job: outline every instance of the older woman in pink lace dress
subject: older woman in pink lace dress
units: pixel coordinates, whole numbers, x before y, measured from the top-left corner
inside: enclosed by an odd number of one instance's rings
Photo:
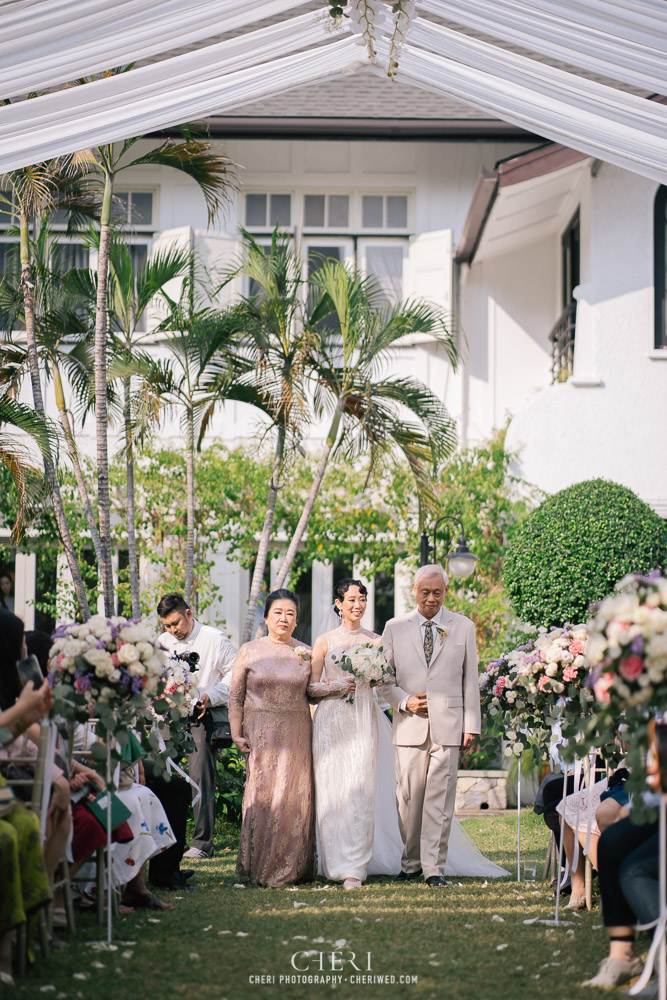
[[[298,604],[296,596],[286,589],[268,595],[264,612],[268,633],[266,637],[244,644],[239,651],[233,669],[229,711],[232,738],[241,751],[247,755],[247,773],[237,871],[240,878],[261,886],[281,887],[293,883],[313,880],[315,873],[314,793],[311,742],[312,734],[311,717],[306,694],[310,671],[310,650],[291,639],[297,622]]]

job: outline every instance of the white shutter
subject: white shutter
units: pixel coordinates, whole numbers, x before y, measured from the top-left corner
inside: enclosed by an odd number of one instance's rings
[[[202,290],[208,298],[212,290],[220,284],[224,272],[232,267],[238,256],[241,243],[233,236],[226,233],[214,233],[204,230],[194,230],[188,226],[161,231],[153,241],[151,249],[152,256],[173,246],[188,251],[193,243],[199,258],[199,271],[202,276]],[[240,279],[235,279],[213,298],[215,306],[226,306],[238,295],[240,287]],[[180,298],[184,278],[178,278],[166,284],[165,290],[169,297],[176,301]],[[165,309],[155,306],[151,310],[152,325],[165,317]]]
[[[407,255],[403,262],[403,298],[423,298],[449,312],[452,307],[452,276],[453,270],[452,229],[422,233],[410,242]]]
[[[195,242],[201,268],[205,276],[203,280],[208,293],[219,285],[225,273],[232,269],[234,265],[238,263],[241,247],[240,241],[233,235],[222,232],[213,232],[206,230],[195,230]],[[214,300],[215,304],[220,307],[224,307],[240,297],[242,289],[242,279],[236,277],[223,288]]]
[[[159,252],[165,252],[173,248],[186,251],[190,249],[192,229],[188,226],[161,231],[154,239],[151,246],[150,257],[154,258]],[[166,303],[158,296],[150,305],[148,311],[148,318],[149,328],[154,329],[166,316],[168,312]],[[173,301],[178,301],[182,292],[183,278],[179,277],[165,284],[164,291]]]

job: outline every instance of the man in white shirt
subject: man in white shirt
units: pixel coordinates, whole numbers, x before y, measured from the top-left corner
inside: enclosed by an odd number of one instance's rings
[[[206,739],[206,727],[200,722],[209,707],[229,704],[231,674],[236,652],[228,638],[219,629],[202,624],[195,619],[189,606],[181,594],[171,593],[163,596],[158,605],[157,612],[166,631],[159,637],[163,645],[170,653],[196,652],[199,656],[198,668],[192,672],[192,679],[198,690],[198,702],[191,718],[191,731],[196,748],[189,758],[189,774],[201,789],[201,797],[194,809],[195,828],[190,849],[183,856],[197,859],[213,857],[213,837],[215,814],[215,772],[217,751],[212,749]]]
[[[481,728],[480,705],[474,625],[470,620],[443,607],[448,585],[447,575],[440,565],[427,565],[417,571],[413,589],[418,607],[413,612],[387,622],[381,644],[387,659],[395,674],[395,682],[381,687],[382,692],[393,709],[393,740],[396,752],[397,798],[400,831],[405,845],[399,880],[409,881],[423,877],[430,887],[443,887],[449,835],[455,802],[459,750],[470,747]]]

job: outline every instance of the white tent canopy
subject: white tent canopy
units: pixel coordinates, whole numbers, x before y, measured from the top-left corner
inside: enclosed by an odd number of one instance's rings
[[[321,10],[300,15],[304,0],[192,0],[187,4],[171,0],[47,0],[12,0],[0,4],[0,26],[5,50],[12,49],[0,70],[0,96],[13,97],[151,58],[155,61],[119,74],[0,108],[0,173],[58,155],[201,118],[313,82],[355,71],[363,63],[384,75],[389,55],[389,35],[378,37],[378,59],[372,62],[346,27],[334,32],[323,0]],[[663,183],[667,183],[667,105],[622,90],[616,83],[667,96],[667,4],[660,0],[425,0],[419,6],[423,15],[412,24],[400,56],[397,80],[462,99],[488,114]],[[293,11],[294,15],[253,31],[254,24]],[[173,56],[174,47],[202,42],[200,49]],[[203,42],[231,31],[235,36],[206,46]],[[506,44],[519,45],[527,55],[512,51]],[[608,83],[590,79],[590,74],[602,75]],[[479,31],[493,42],[471,37]],[[447,27],[431,17],[447,18]]]

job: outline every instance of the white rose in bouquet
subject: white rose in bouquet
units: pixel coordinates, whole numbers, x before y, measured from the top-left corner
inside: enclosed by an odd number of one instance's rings
[[[139,655],[135,646],[128,642],[125,642],[118,650],[117,655],[120,662],[127,665],[132,664],[139,661]]]

